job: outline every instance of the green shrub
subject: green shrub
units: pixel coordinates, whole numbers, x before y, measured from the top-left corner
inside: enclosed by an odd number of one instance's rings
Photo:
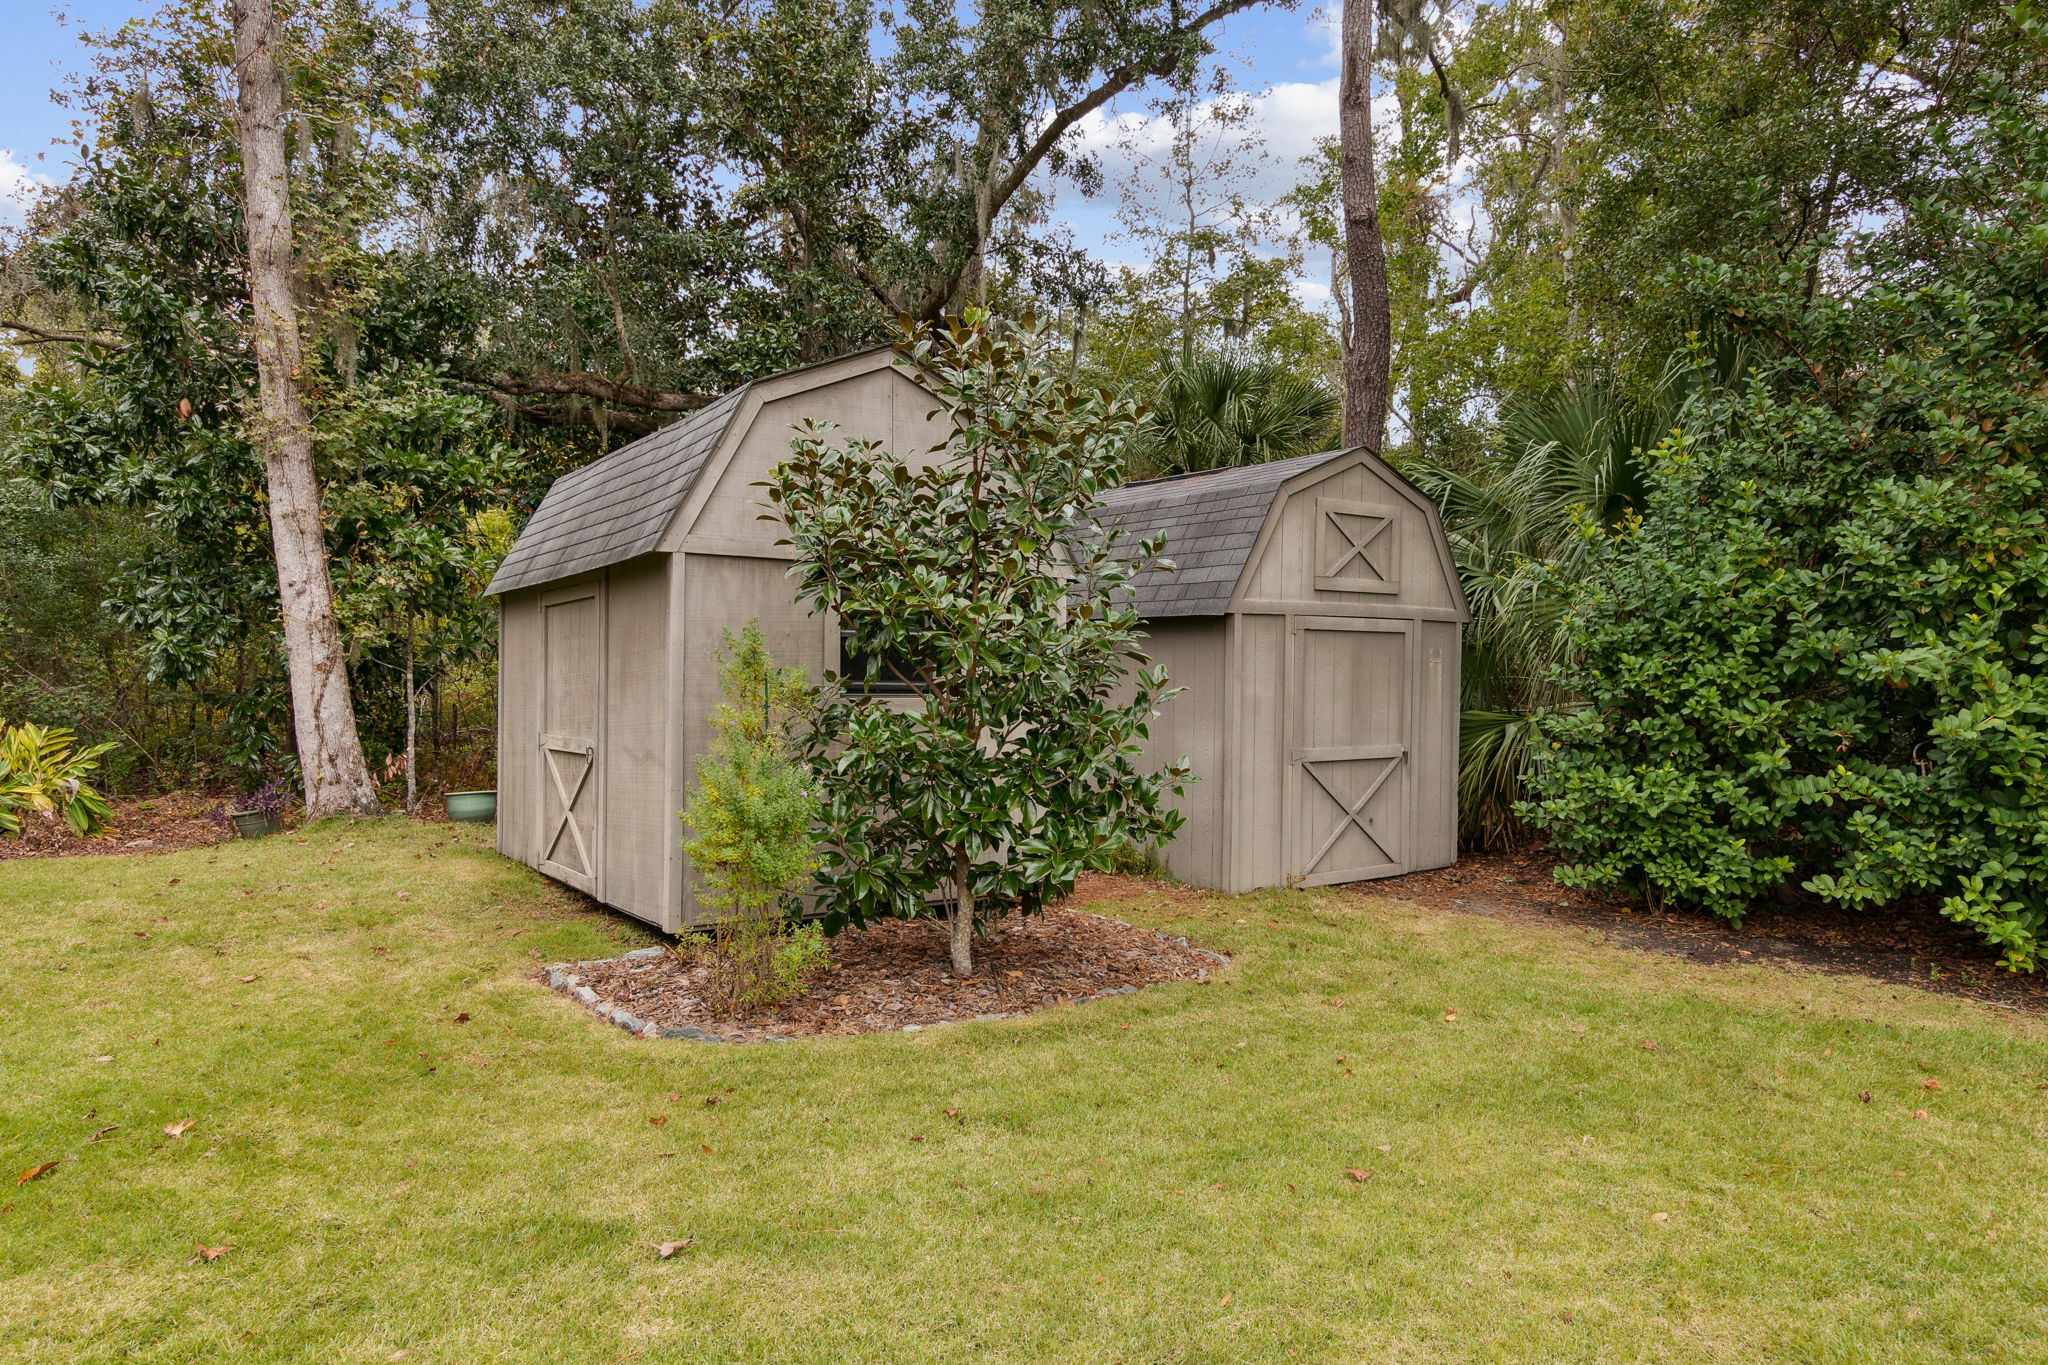
[[[86,835],[105,825],[112,812],[99,793],[83,779],[98,768],[97,758],[117,747],[112,742],[78,748],[73,733],[66,729],[25,724],[11,726],[0,720],[0,835],[19,835],[24,814],[37,814],[52,818],[61,817],[75,834]]]
[[[775,1004],[801,993],[807,977],[826,966],[825,940],[816,926],[792,926],[804,890],[819,862],[812,828],[820,805],[813,775],[795,755],[793,744],[811,707],[812,692],[800,669],[776,669],[757,620],[749,622],[736,640],[728,631],[720,657],[723,700],[711,716],[712,746],[699,766],[695,795],[682,816],[694,834],[683,844],[698,880],[698,898],[718,919],[699,956],[711,972],[706,1001],[726,1013]]]
[[[1864,277],[1846,301],[1812,300],[1803,262],[1769,275],[1701,268],[1696,284],[1763,353],[1745,386],[1695,395],[1676,435],[1653,453],[1642,515],[1614,533],[1587,527],[1592,558],[1580,583],[1562,585],[1570,658],[1557,680],[1586,706],[1552,718],[1528,813],[1570,859],[1559,878],[1740,917],[1752,900],[1790,880],[1828,901],[1869,907],[1925,894],[2002,949],[2007,966],[2034,969],[2048,952],[2048,522],[2042,477],[2048,438],[2048,129],[2032,110],[1993,97],[1976,171],[1862,249]]]

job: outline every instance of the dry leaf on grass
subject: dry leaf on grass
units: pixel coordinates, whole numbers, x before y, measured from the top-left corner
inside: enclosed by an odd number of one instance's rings
[[[1913,1111],[1912,1117],[1917,1120],[1924,1120],[1930,1118],[1929,1111],[1922,1109]]]
[[[1362,1184],[1372,1179],[1374,1174],[1372,1171],[1358,1168],[1345,1168],[1345,1174],[1356,1183]]]
[[[184,1119],[167,1124],[163,1129],[164,1134],[170,1137],[176,1138],[181,1136],[196,1124],[197,1119]]]
[[[1663,1222],[1668,1220],[1669,1214],[1665,1212],[1655,1212],[1649,1215],[1649,1220],[1655,1222]]]
[[[239,976],[237,979],[239,983],[244,984],[253,983],[260,978],[256,975],[252,974]]]
[[[679,1252],[696,1244],[696,1239],[688,1238],[682,1240],[661,1242],[653,1245],[660,1259],[667,1259]]]
[[[37,1164],[22,1172],[17,1179],[17,1186],[22,1185],[46,1175],[62,1163],[58,1160],[52,1160]]]
[[[1646,1039],[1642,1041],[1640,1045],[1643,1050],[1658,1051],[1658,1046],[1654,1041]]]
[[[211,1263],[234,1248],[230,1245],[225,1244],[215,1247],[208,1247],[202,1242],[195,1242],[194,1254],[187,1259],[187,1264]]]
[[[1234,1296],[1234,1293],[1226,1293],[1219,1301],[1219,1308],[1228,1306]]]
[[[668,1120],[667,1115],[657,1115],[648,1117],[648,1124],[659,1127],[664,1126]]]
[[[1942,1089],[1942,1082],[1937,1079],[1932,1077],[1928,1077],[1918,1082],[1921,1088],[1930,1092]]]
[[[1456,1022],[1459,1018],[1459,1012],[1454,1008],[1447,1008],[1444,1013],[1444,1020],[1447,1022]]]
[[[106,1135],[119,1129],[121,1125],[113,1124],[101,1128],[95,1131],[88,1140],[89,1143],[96,1143],[102,1140]]]

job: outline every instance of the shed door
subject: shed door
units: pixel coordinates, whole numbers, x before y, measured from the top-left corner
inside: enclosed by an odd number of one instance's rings
[[[1290,641],[1288,885],[1320,885],[1392,875],[1408,869],[1411,770],[1409,750],[1413,637],[1405,621],[1305,617],[1294,620]]]
[[[598,746],[603,698],[604,625],[602,583],[548,592],[542,599],[543,670],[540,746],[540,870],[588,894],[598,895],[599,787],[603,771]]]

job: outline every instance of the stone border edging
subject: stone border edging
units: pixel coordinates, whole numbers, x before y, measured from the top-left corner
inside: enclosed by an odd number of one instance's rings
[[[630,963],[651,963],[669,954],[669,947],[654,945],[629,951],[615,959],[596,959],[546,966],[541,973],[546,986],[579,1002],[601,1019],[641,1039],[660,1038],[705,1043],[724,1043],[740,1041],[796,1042],[800,1037],[769,1037],[759,1040],[734,1040],[695,1025],[655,1026],[602,999],[591,987],[582,984],[577,969]],[[1040,1009],[976,1015],[969,1018],[870,1031],[914,1033],[948,1024],[1016,1019],[1047,1011]],[[1075,1005],[1119,998],[1136,993],[1141,987],[1127,984],[1070,1000],[1066,1004]],[[1190,944],[1187,938],[1160,934],[1161,938],[1227,966],[1232,960],[1226,955]],[[1096,914],[1092,917],[1132,928],[1143,928]],[[1192,980],[1207,981],[1208,970],[1199,970]]]

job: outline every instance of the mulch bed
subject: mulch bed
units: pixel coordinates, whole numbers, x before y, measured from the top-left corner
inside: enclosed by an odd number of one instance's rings
[[[737,1020],[714,1017],[698,995],[706,973],[669,954],[642,962],[624,961],[578,965],[577,978],[606,1002],[657,1028],[695,1025],[733,1041],[894,1031],[989,1015],[1012,1015],[1057,1006],[1106,992],[1202,978],[1219,966],[1219,957],[1146,929],[1065,908],[1053,908],[1034,916],[1011,918],[976,946],[976,974],[968,980],[954,979],[942,920],[890,921],[831,940],[831,968],[815,978],[805,996],[778,1009]]]
[[[63,821],[29,813],[23,819],[19,838],[0,837],[0,860],[91,855],[160,852],[211,845],[232,836],[233,826],[209,818],[228,798],[220,794],[180,791],[139,798],[117,798],[111,801],[114,814],[109,827],[90,837],[77,837]]]
[[[1711,916],[1672,911],[1648,913],[1622,900],[1557,885],[1551,875],[1558,860],[1541,848],[1512,854],[1465,854],[1454,867],[1343,887],[1345,892],[1405,900],[1446,910],[1518,921],[1593,927],[1625,946],[1676,954],[1707,963],[1771,963],[1867,977],[2023,1011],[2048,1013],[2048,981],[2043,974],[2020,975],[1997,967],[1998,955],[1974,930],[1943,917],[1930,902],[1857,910],[1805,898],[1790,906],[1765,902],[1737,926]]]

